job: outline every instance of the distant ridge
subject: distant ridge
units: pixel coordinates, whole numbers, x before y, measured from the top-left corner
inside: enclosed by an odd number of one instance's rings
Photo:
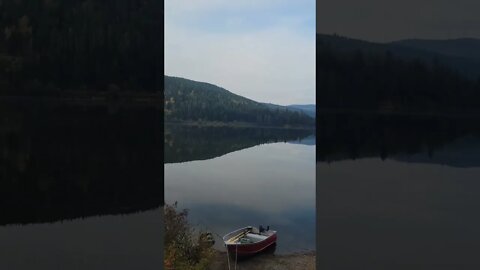
[[[446,40],[432,40],[410,39],[386,43],[379,43],[356,39],[335,35],[317,34],[317,41],[329,43],[336,48],[335,50],[344,52],[358,50],[366,53],[375,54],[384,54],[389,52],[400,58],[408,60],[418,59],[427,64],[431,64],[434,62],[447,66],[457,71],[470,78],[476,79],[480,74],[480,39],[465,38]]]
[[[480,60],[474,57],[474,50],[461,52],[465,55],[473,55],[469,58],[454,56],[453,53],[460,54],[451,43],[457,44],[466,43],[471,47],[476,47],[477,40],[461,39],[447,42],[451,51],[449,55],[438,53],[447,51],[447,46],[440,46],[443,41],[426,42],[439,47],[436,51],[425,45],[421,47],[411,45],[412,41],[389,43],[377,43],[336,36],[318,34],[316,45],[316,67],[317,105],[323,110],[347,110],[389,113],[415,114],[462,113],[480,113]]]
[[[390,44],[403,46],[418,49],[434,52],[441,54],[455,57],[459,57],[471,59],[480,59],[480,39],[470,38],[459,38],[457,39],[436,40],[420,39],[412,39],[402,40],[390,43]]]
[[[316,105],[314,104],[294,104],[292,105],[288,105],[287,107],[291,109],[297,109],[303,112],[311,117],[315,118],[316,116]]]
[[[262,103],[271,109],[277,109],[295,111],[306,114],[307,115],[313,118],[317,117],[316,116],[316,105],[314,104],[294,104],[285,106],[281,105],[274,104],[268,103]]]

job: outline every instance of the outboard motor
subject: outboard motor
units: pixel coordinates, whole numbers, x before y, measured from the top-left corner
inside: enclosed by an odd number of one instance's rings
[[[270,228],[269,224],[266,229],[266,231],[269,231],[269,226]]]
[[[265,231],[265,227],[264,229],[262,225],[260,225],[259,228],[259,232],[261,233]]]

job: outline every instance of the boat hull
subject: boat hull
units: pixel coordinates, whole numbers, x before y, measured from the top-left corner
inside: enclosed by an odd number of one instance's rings
[[[275,232],[274,234],[270,236],[264,240],[256,243],[248,244],[239,244],[241,243],[233,244],[226,244],[227,249],[230,254],[236,254],[240,256],[247,256],[256,254],[261,252],[276,243],[277,239],[277,235]]]

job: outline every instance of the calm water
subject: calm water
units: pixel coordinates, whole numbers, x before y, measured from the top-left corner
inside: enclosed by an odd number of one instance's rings
[[[315,153],[314,138],[311,131],[225,128],[200,128],[171,126],[166,128],[166,153],[165,160],[170,163],[165,164],[165,194],[167,203],[178,201],[180,208],[190,209],[189,216],[190,222],[200,229],[207,229],[221,236],[238,228],[249,225],[270,225],[272,229],[277,230],[279,238],[275,253],[288,253],[315,249]],[[221,239],[217,238],[216,248],[223,250]]]
[[[106,269],[161,269],[163,263],[161,259],[162,251],[160,243],[164,240],[160,234],[160,229],[163,225],[160,218],[162,211],[159,207],[158,209],[127,215],[108,215],[60,222],[23,225],[9,225],[0,227],[0,269],[93,269],[97,270]]]
[[[318,209],[317,224],[317,258],[324,269],[480,269],[478,254],[480,247],[480,195],[480,128],[478,119],[470,118],[422,117],[363,115],[325,115],[319,118],[317,153],[317,205]]]
[[[0,269],[160,269],[162,265],[163,229],[161,220],[163,197],[161,127],[161,111],[154,108],[122,108],[118,106],[75,106],[41,102],[3,102],[0,107]]]

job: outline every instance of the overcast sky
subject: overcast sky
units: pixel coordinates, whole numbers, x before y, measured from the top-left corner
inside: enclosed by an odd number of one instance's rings
[[[480,38],[480,0],[360,0],[319,0],[317,7],[317,32],[329,34],[335,33],[345,36],[373,41],[391,41],[410,38],[439,39],[444,39],[464,37],[471,37]]]
[[[243,0],[239,1],[225,0],[165,0],[165,74],[215,84],[235,93],[257,101],[281,104],[315,104],[315,0]]]

